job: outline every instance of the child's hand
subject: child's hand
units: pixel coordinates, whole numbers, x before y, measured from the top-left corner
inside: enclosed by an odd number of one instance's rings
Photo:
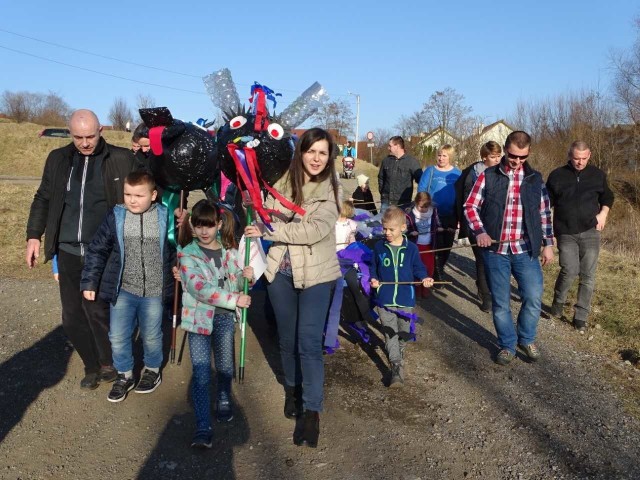
[[[176,208],[174,211],[174,215],[176,218],[176,229],[180,228],[183,222],[186,220],[188,213],[187,209],[183,208],[184,209]]]
[[[86,290],[82,292],[85,299],[89,301],[95,301],[95,291],[88,291]]]
[[[54,279],[58,284],[59,282],[59,275],[58,273],[54,273],[53,275]]]
[[[239,308],[246,308],[250,306],[251,302],[251,298],[249,295],[241,294],[240,294],[238,299],[236,305]]]
[[[408,234],[411,236],[418,236],[419,234],[419,232],[417,231],[413,231]]]
[[[433,286],[434,284],[434,279],[429,277],[428,277],[424,279],[423,279],[422,283],[424,287],[428,288]]]
[[[376,289],[380,287],[380,283],[377,279],[373,278],[371,278],[370,281],[370,285],[372,288],[376,288]]]
[[[173,266],[172,269],[172,274],[175,280],[179,282],[181,282],[181,277],[180,272],[177,266]]]
[[[245,226],[244,234],[246,237],[253,238],[262,237],[263,233],[259,225],[250,225],[246,227]]]
[[[445,228],[441,227],[439,227],[435,230],[440,233],[440,232],[444,232],[445,230]]]
[[[243,271],[242,276],[250,281],[253,279],[254,275],[254,271],[253,267],[249,266],[247,266],[243,268]]]

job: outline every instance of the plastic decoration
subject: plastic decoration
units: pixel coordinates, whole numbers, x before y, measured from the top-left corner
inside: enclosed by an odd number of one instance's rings
[[[295,128],[300,125],[306,120],[316,113],[327,97],[326,90],[316,81],[285,109],[279,116],[280,123],[288,129]]]
[[[229,69],[224,68],[203,78],[207,91],[214,105],[220,109],[225,115],[229,112],[239,110],[241,103]]]

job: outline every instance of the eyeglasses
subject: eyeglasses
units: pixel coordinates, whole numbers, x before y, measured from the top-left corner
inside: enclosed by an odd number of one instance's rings
[[[526,160],[529,156],[529,154],[520,156],[512,154],[513,153],[507,152],[506,153],[509,159],[516,160]]]

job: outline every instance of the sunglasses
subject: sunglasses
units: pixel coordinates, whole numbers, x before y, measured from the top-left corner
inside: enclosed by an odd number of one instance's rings
[[[529,154],[520,156],[512,154],[508,152],[506,152],[507,155],[509,159],[516,160],[526,160],[529,156]]]

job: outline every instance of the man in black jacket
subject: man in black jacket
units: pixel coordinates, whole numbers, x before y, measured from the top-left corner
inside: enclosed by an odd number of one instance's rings
[[[124,200],[124,178],[138,166],[131,150],[107,144],[101,136],[102,128],[96,115],[88,110],[77,110],[71,116],[69,126],[73,143],[52,151],[47,158],[41,182],[32,202],[27,228],[26,263],[33,269],[40,254],[41,238],[46,232],[44,250],[45,262],[58,254],[59,283],[62,306],[62,321],[65,332],[84,363],[85,375],[81,382],[81,388],[94,389],[101,382],[115,381],[116,372],[112,365],[112,355],[108,336],[109,326],[109,305],[102,300],[93,302],[84,300],[80,291],[80,280],[85,250],[108,210]]]
[[[410,155],[406,154],[403,137],[395,136],[389,140],[388,147],[390,154],[382,162],[380,166],[378,177],[379,192],[381,196],[381,213],[390,205],[397,205],[402,208],[406,207],[412,202],[413,188],[413,181],[418,184],[422,174],[422,170],[417,159]]]
[[[588,164],[591,153],[588,145],[581,141],[575,141],[571,146],[568,153],[569,160],[567,164],[552,171],[547,180],[547,187],[554,212],[553,222],[559,253],[559,261],[561,269],[555,284],[551,315],[559,318],[562,314],[568,291],[577,276],[580,279],[573,321],[574,327],[582,333],[585,329],[595,283],[595,274],[600,246],[600,233],[605,226],[608,213],[614,201],[614,196],[608,185],[605,173],[595,166]]]

